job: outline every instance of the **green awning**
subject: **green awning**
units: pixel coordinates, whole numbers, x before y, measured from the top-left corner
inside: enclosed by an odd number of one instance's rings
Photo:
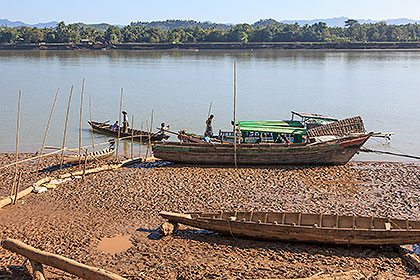
[[[298,127],[302,128],[305,126],[299,121],[294,121],[276,120],[267,120],[263,121],[236,121],[236,124],[240,124],[241,127],[250,126],[273,126],[292,127]]]
[[[254,126],[248,125],[243,127],[241,122],[239,128],[237,125],[237,129],[240,129],[242,133],[243,132],[254,132],[269,133],[290,134],[298,134],[302,135],[306,134],[306,129],[304,128],[292,127],[272,126],[264,125],[266,126]]]

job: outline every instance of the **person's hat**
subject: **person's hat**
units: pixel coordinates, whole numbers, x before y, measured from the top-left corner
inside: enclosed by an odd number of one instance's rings
[[[123,109],[122,114],[126,114],[128,113],[124,110]]]

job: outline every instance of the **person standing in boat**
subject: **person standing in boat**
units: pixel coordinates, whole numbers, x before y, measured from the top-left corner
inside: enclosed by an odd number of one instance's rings
[[[214,117],[213,113],[207,120],[206,123],[206,129],[204,135],[206,137],[211,137],[209,138],[213,137],[213,134],[212,121]]]
[[[118,131],[119,127],[119,124],[117,120],[112,126],[112,130],[117,131]]]
[[[167,132],[170,128],[170,127],[168,124],[166,127],[165,123],[161,123],[161,126],[160,131],[161,135],[166,136]]]
[[[123,121],[122,125],[123,131],[124,133],[128,133],[128,129],[129,125],[127,117],[127,113],[126,111],[122,111],[123,117]]]

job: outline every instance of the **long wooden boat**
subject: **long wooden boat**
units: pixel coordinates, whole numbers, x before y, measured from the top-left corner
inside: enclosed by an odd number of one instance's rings
[[[330,137],[332,140],[310,143],[293,143],[289,144],[281,143],[260,143],[238,144],[236,151],[237,164],[245,166],[252,165],[339,165],[347,163],[360,149],[363,144],[374,134],[372,133],[357,133],[346,136],[338,137]],[[234,145],[230,143],[217,144],[168,142],[153,144],[153,152],[155,157],[163,160],[180,163],[195,164],[202,164],[233,165],[235,152]]]
[[[140,141],[140,137],[143,142],[144,142],[148,141],[149,137],[149,133],[150,135],[151,141],[155,142],[156,141],[160,141],[168,139],[170,137],[167,135],[163,135],[159,133],[151,133],[144,131],[134,129],[133,136],[134,134],[134,140],[139,141]],[[113,130],[111,124],[104,123],[92,121],[92,122],[88,121],[89,125],[93,128],[94,131],[104,134],[110,135],[116,137],[117,137],[118,133],[118,130]],[[132,133],[132,128],[128,128],[128,132],[126,133],[123,132],[122,128],[120,128],[120,137],[130,137]]]
[[[329,215],[320,214],[268,212],[220,212],[203,213],[201,212],[184,214],[180,213],[163,212],[159,214],[173,223],[179,223],[197,228],[213,231],[230,236],[257,239],[278,241],[320,243],[347,245],[368,245],[372,246],[387,245],[396,245],[420,243],[420,221],[414,221],[373,217]]]
[[[86,160],[89,162],[89,161],[98,160],[102,160],[107,159],[113,156],[115,150],[115,146],[111,147],[108,147],[104,149],[93,152],[88,153]],[[64,155],[63,163],[68,164],[78,164],[79,162],[83,163],[85,160],[86,155],[82,154],[83,155],[75,154],[72,154],[68,155]]]

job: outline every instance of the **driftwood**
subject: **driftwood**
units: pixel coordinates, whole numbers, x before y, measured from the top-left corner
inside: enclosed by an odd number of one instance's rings
[[[394,246],[394,248],[399,254],[403,260],[404,260],[419,271],[420,271],[420,259],[416,254],[408,252],[403,248],[400,246]]]
[[[41,264],[38,262],[34,261],[30,261],[32,269],[32,272],[33,280],[44,280],[47,278],[45,278],[42,264]]]
[[[98,268],[79,263],[71,259],[58,255],[42,251],[32,247],[18,240],[10,239],[8,238],[2,242],[2,246],[6,249],[13,252],[17,253],[29,259],[33,262],[37,262],[43,264],[54,267],[79,277],[90,280],[122,280],[127,279],[118,275],[103,269]]]
[[[305,278],[301,278],[287,279],[289,280],[331,280],[335,279],[340,280],[357,280],[368,279],[364,274],[356,270],[352,270],[350,271],[332,274],[325,274],[323,275],[317,274],[310,277]],[[277,279],[271,278],[273,279],[259,279],[262,280],[287,280],[283,278],[275,278]]]

